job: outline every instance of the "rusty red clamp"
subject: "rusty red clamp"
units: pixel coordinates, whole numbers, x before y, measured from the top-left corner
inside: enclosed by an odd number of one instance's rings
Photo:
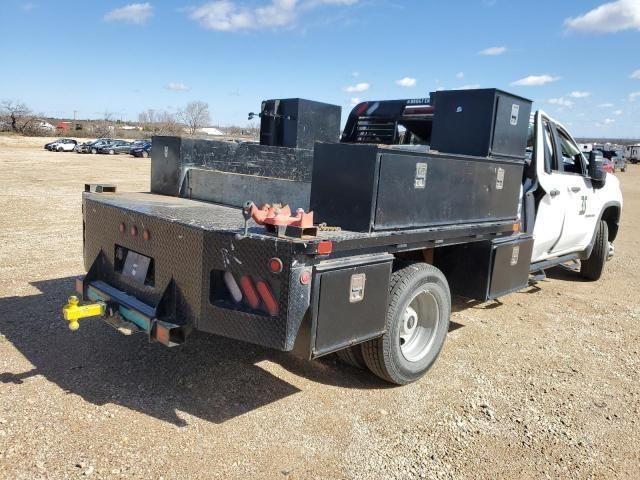
[[[313,228],[313,212],[306,212],[300,208],[296,210],[296,215],[292,216],[291,208],[287,205],[272,205],[266,204],[259,208],[252,202],[246,202],[242,209],[245,222],[244,236],[248,235],[248,220],[252,218],[257,224],[278,227],[285,227],[289,226],[301,229]]]

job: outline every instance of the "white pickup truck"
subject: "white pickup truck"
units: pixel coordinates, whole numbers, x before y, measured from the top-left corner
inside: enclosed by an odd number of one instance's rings
[[[595,165],[590,168],[589,161],[565,128],[542,111],[537,111],[532,122],[529,146],[530,157],[525,174],[523,189],[525,198],[523,215],[527,231],[532,229],[526,218],[535,218],[533,228],[534,244],[532,258],[532,270],[537,266],[541,270],[550,265],[572,260],[581,260],[581,272],[587,279],[596,280],[601,276],[605,261],[613,255],[613,242],[617,235],[623,201],[618,179],[614,176],[603,172]]]

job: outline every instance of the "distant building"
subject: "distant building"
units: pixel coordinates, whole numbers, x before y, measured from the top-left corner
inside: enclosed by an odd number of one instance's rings
[[[45,131],[51,132],[55,130],[55,126],[50,123],[43,120],[40,120],[36,122],[37,129],[38,128]]]
[[[118,126],[119,129],[127,131],[131,131],[136,130],[141,131],[142,129],[142,127],[137,126],[125,125],[121,125],[123,126]]]
[[[196,133],[214,136],[223,136],[226,134],[217,128],[211,127],[204,127],[197,130]]]

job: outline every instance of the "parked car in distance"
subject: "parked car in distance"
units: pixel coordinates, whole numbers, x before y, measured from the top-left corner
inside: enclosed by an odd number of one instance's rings
[[[135,157],[141,157],[146,158],[150,156],[152,143],[150,141],[146,141],[138,145],[133,146],[130,151],[130,154]]]
[[[81,149],[76,151],[79,153],[88,153],[97,154],[99,149],[115,141],[112,139],[101,138],[83,145]]]
[[[52,144],[50,148],[51,151],[64,152],[62,151],[70,152],[74,150],[77,145],[78,141],[71,139],[62,139],[57,142]]]
[[[127,141],[119,140],[112,141],[113,142],[103,146],[98,149],[98,153],[105,154],[109,154],[111,155],[123,153],[129,153],[132,147],[132,143]]]
[[[626,158],[623,156],[614,154],[611,159],[613,161],[615,170],[618,170],[624,172],[626,171]]]
[[[60,138],[52,142],[46,143],[43,148],[48,150],[52,150],[52,146],[56,144],[64,141],[69,139],[64,138]]]
[[[77,153],[83,153],[83,151],[82,150],[90,144],[93,142],[91,141],[85,141],[87,142],[78,143],[75,148],[74,151]]]

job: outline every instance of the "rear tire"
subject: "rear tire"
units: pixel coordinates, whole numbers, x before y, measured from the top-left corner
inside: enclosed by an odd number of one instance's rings
[[[150,155],[145,151],[142,152],[142,157],[145,158],[146,158]]]
[[[110,149],[108,153],[110,154],[108,155],[114,155],[115,153],[116,152],[112,149]]]
[[[386,335],[362,344],[362,351],[365,363],[372,373],[389,382],[401,385],[408,384],[421,378],[433,364],[441,351],[448,331],[451,308],[451,299],[448,283],[443,273],[433,266],[425,263],[411,263],[404,265],[393,273],[390,284],[390,296],[386,322]]]
[[[336,354],[340,360],[344,363],[356,368],[362,369],[366,368],[366,365],[363,356],[361,345],[355,345],[336,352]]]
[[[588,280],[593,281],[599,280],[602,275],[607,258],[609,249],[608,234],[608,226],[606,222],[601,220],[597,229],[594,247],[588,259],[581,261],[581,265],[580,272],[583,277]]]

